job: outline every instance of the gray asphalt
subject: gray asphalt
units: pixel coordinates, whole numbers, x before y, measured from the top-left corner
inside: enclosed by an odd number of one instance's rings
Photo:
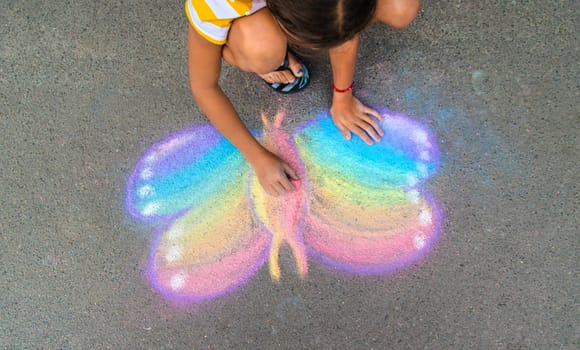
[[[280,283],[272,282],[266,268],[235,292],[208,302],[178,307],[152,290],[145,273],[153,229],[128,217],[124,205],[126,181],[137,160],[148,147],[169,134],[207,121],[192,100],[187,80],[186,25],[182,1],[4,1],[0,2],[0,233],[2,240],[0,263],[0,347],[4,349],[559,349],[577,349],[580,345],[578,253],[579,247],[579,81],[578,4],[573,1],[424,1],[419,18],[408,28],[399,32],[375,25],[364,33],[356,75],[356,94],[366,103],[405,113],[431,128],[438,138],[442,156],[440,172],[426,185],[443,209],[443,227],[439,241],[423,259],[403,270],[371,278],[344,275],[313,263],[305,281],[288,272]],[[257,77],[224,66],[222,85],[249,126],[260,127],[260,112],[272,115],[283,109],[289,114],[285,126],[289,131],[330,106],[330,67],[322,56],[307,60],[314,76],[307,92],[285,97],[273,94]],[[286,250],[281,257],[283,268],[293,261]]]

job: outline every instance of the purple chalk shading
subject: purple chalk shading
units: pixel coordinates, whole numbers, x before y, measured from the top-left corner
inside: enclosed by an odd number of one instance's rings
[[[189,128],[169,135],[151,146],[140,158],[136,164],[132,173],[127,182],[125,200],[125,207],[128,213],[134,218],[142,222],[153,224],[158,224],[161,218],[157,216],[147,216],[140,213],[135,206],[133,200],[133,191],[138,181],[139,176],[144,169],[148,165],[146,159],[155,152],[159,152],[164,153],[163,146],[169,144],[174,140],[182,140],[186,143],[190,140],[195,139],[197,136],[202,137],[208,142],[199,144],[206,145],[198,148],[192,148],[189,157],[192,161],[208,150],[215,146],[219,141],[219,135],[214,127],[209,125],[202,125]],[[168,217],[164,217],[162,221],[167,222],[181,215],[185,211],[182,211]],[[159,168],[164,170],[164,167]],[[165,157],[159,157],[162,159]]]

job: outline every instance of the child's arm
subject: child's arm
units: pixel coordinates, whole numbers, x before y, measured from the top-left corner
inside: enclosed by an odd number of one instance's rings
[[[378,142],[383,134],[383,132],[373,116],[380,120],[382,119],[379,113],[372,109],[363,105],[353,94],[351,88],[347,91],[343,92],[338,92],[334,91],[331,109],[331,114],[334,122],[346,139],[350,139],[351,133],[352,132],[360,137],[368,144],[373,144],[371,138]],[[357,52],[359,41],[358,33],[353,39],[336,48],[330,49],[329,53],[333,74],[334,86],[340,89],[344,89],[350,86],[353,81]]]
[[[221,69],[222,47],[209,42],[202,37],[190,26],[188,35],[189,57],[189,70],[190,82],[193,96],[200,108],[207,116],[215,127],[240,151],[253,167],[262,186],[269,194],[279,195],[295,189],[287,177],[298,178],[293,170],[276,156],[267,150],[256,140],[243,123],[230,101],[225,95],[218,84]]]

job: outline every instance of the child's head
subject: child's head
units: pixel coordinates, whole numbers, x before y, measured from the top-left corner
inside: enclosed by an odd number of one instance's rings
[[[288,35],[291,42],[300,46],[304,46],[315,49],[325,49],[337,46],[351,39],[369,24],[374,14],[377,0],[267,0],[268,7],[283,29]]]

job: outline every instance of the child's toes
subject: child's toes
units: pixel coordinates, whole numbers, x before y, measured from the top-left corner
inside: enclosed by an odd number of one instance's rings
[[[308,84],[309,78],[308,70],[304,64],[298,60],[295,56],[288,52],[288,56],[284,59],[284,64],[275,71],[267,74],[260,74],[259,76],[268,83],[273,90],[282,93],[292,93],[301,90]]]
[[[304,73],[303,67],[303,63],[297,60],[295,56],[291,53],[288,53],[289,63],[289,67],[295,77],[299,77],[303,75]]]
[[[287,71],[275,71],[277,72],[273,72],[265,74],[260,74],[259,76],[264,80],[269,83],[278,83],[287,84],[293,82],[295,79],[291,72]]]
[[[273,83],[274,81],[272,77],[272,73],[268,73],[266,74],[258,74],[260,77],[261,78],[268,83]]]
[[[279,72],[270,72],[272,73],[262,74],[258,75],[264,80],[269,83],[279,83],[281,82],[281,78],[280,74],[277,73]]]
[[[296,80],[296,76],[290,71],[288,70],[287,70],[279,72],[283,77],[282,76],[282,81],[287,84],[290,83],[294,82]]]

